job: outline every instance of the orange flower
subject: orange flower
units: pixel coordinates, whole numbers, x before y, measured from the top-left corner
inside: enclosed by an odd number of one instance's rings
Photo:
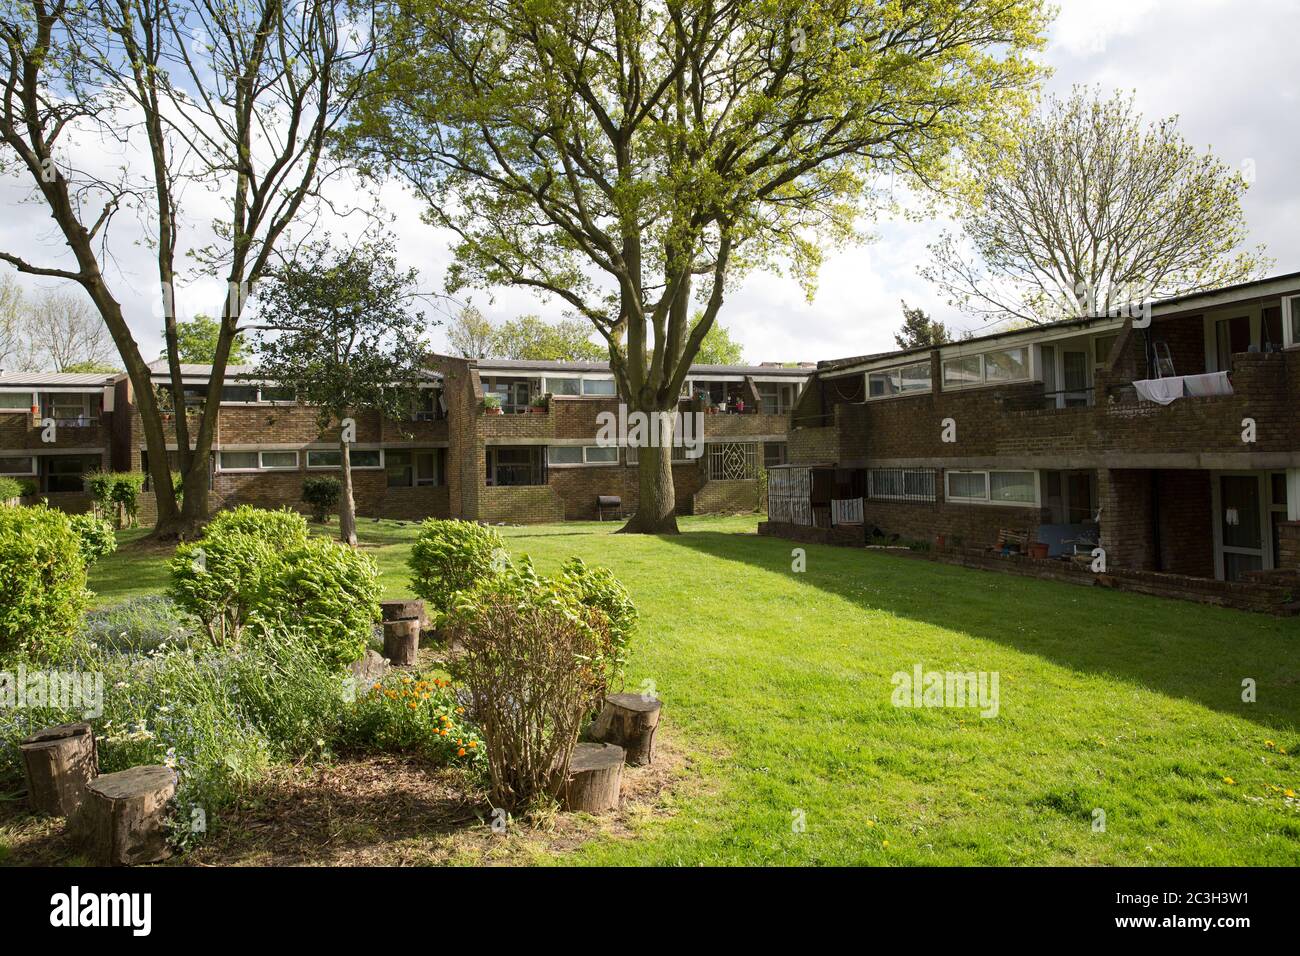
[[[466,751],[464,747],[458,749],[457,756],[466,756]]]
[[[469,748],[476,748],[477,744],[476,741],[471,741],[468,745]]]
[[[415,700],[408,703],[408,707],[413,710],[418,709],[418,704]]]

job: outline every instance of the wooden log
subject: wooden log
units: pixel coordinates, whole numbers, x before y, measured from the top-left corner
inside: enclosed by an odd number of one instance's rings
[[[71,817],[84,800],[86,786],[98,774],[97,753],[93,730],[88,722],[77,722],[48,727],[19,741],[27,780],[29,803],[34,810],[56,816]]]
[[[421,629],[427,628],[429,623],[424,601],[420,598],[381,601],[381,621],[386,622],[410,618],[419,618]]]
[[[661,700],[626,693],[607,696],[604,707],[596,720],[592,730],[593,740],[615,744],[624,748],[628,765],[640,766],[652,763],[654,754],[654,739],[662,705]]]
[[[418,618],[413,617],[384,622],[384,654],[394,665],[407,666],[415,664],[420,635],[420,622]]]
[[[624,753],[622,747],[606,743],[578,743],[573,753],[563,793],[563,805],[566,810],[596,813],[617,809],[619,804],[622,768],[624,764]]]
[[[78,816],[77,831],[89,857],[97,863],[109,865],[130,865],[160,861],[171,855],[172,850],[167,838],[166,821],[169,805],[175,794],[177,778],[173,770],[161,765],[145,765],[98,777],[86,786],[86,796]]]

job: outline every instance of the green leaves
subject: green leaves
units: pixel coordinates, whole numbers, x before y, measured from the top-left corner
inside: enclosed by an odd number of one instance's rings
[[[41,504],[29,507],[0,505],[0,659],[21,653],[34,658],[56,660],[70,644],[91,597],[86,588],[86,570],[79,539],[67,514]]]

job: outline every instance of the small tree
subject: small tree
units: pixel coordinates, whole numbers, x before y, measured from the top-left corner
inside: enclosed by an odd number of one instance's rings
[[[407,310],[414,296],[417,270],[399,271],[390,238],[348,249],[333,249],[326,240],[308,244],[272,273],[259,294],[262,319],[256,337],[260,376],[293,390],[299,402],[318,408],[321,431],[337,425],[341,467],[340,540],[356,545],[355,516],[350,450],[355,437],[346,420],[365,410],[393,420],[409,415],[425,354],[423,314]]]
[[[896,343],[900,349],[906,349],[942,345],[951,341],[950,333],[944,324],[930,318],[924,310],[919,307],[911,308],[904,299],[901,303],[904,320],[900,330],[894,335]]]
[[[945,235],[931,247],[932,263],[920,271],[966,311],[995,321],[1035,324],[1093,314],[1108,314],[1139,302],[1244,281],[1259,275],[1268,262],[1259,252],[1242,249],[1247,233],[1241,201],[1248,179],[1212,155],[1198,153],[1178,134],[1175,117],[1145,126],[1130,97],[1117,95],[1106,101],[1077,87],[1066,100],[1050,99],[1044,111],[1016,125],[1014,149],[992,144],[969,151],[970,165],[956,203],[962,236]]]
[[[699,364],[728,365],[744,364],[743,348],[722,325],[715,322],[702,339],[695,361]],[[696,318],[697,323],[702,317],[702,313],[697,313]]]
[[[221,323],[207,315],[196,315],[191,321],[177,321],[176,326],[177,349],[179,362],[207,365],[214,363],[221,334]],[[243,365],[251,359],[245,335],[239,333],[231,340],[227,360],[230,365]]]
[[[473,359],[495,357],[496,337],[497,331],[490,321],[474,306],[466,304],[447,324],[447,338],[449,346],[454,353],[463,357]]]

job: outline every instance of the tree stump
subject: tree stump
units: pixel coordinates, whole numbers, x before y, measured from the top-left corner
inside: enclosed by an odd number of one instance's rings
[[[421,598],[381,601],[381,618],[383,622],[395,621],[410,618],[417,618],[422,629],[427,627],[429,622],[424,602]]]
[[[420,636],[420,618],[412,617],[384,622],[384,654],[394,665],[407,666],[415,664]]]
[[[85,721],[49,727],[23,739],[20,744],[27,781],[30,806],[36,811],[63,817],[71,817],[84,800],[86,785],[97,776],[98,770],[96,745],[91,725]]]
[[[563,794],[563,805],[566,810],[599,813],[618,808],[619,803],[622,767],[624,763],[624,753],[621,747],[606,743],[578,743],[574,749]]]
[[[175,795],[176,775],[171,769],[160,765],[145,765],[98,777],[87,786],[85,799],[80,810],[77,829],[91,859],[106,865],[129,865],[159,861],[171,855],[165,824],[170,803]]]
[[[615,744],[625,749],[627,765],[640,766],[652,763],[654,754],[654,739],[662,705],[659,699],[647,699],[641,695],[624,693],[607,696],[605,705],[594,724],[592,734],[594,740]]]

